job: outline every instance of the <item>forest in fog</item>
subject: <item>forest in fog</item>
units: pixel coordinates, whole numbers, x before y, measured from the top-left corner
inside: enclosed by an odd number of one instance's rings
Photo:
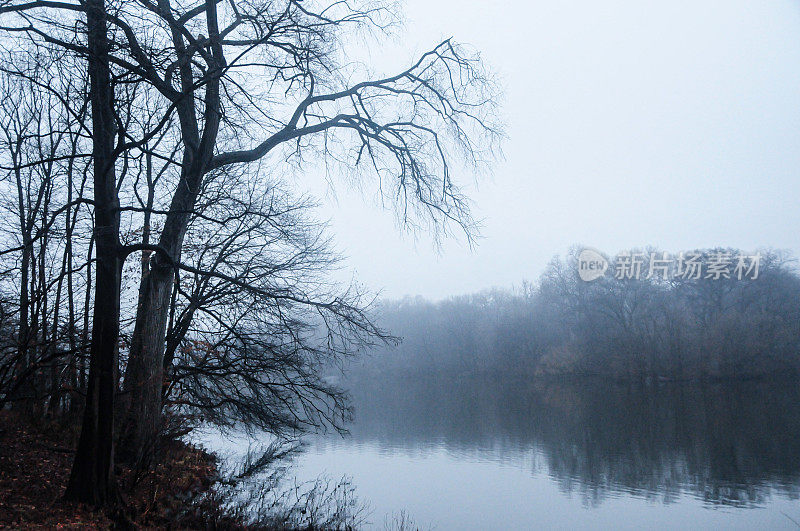
[[[384,302],[381,307],[381,324],[404,339],[398,348],[380,348],[355,368],[359,371],[403,373],[416,371],[462,373],[487,372],[539,375],[600,375],[624,378],[700,379],[713,378],[744,378],[796,374],[800,368],[800,279],[790,256],[777,252],[763,252],[757,278],[661,278],[619,279],[610,274],[589,283],[578,278],[575,249],[564,259],[555,258],[538,280],[514,291],[498,289],[432,302],[420,297]],[[708,258],[718,250],[708,250],[701,253]],[[727,253],[735,257],[738,251],[728,249]]]

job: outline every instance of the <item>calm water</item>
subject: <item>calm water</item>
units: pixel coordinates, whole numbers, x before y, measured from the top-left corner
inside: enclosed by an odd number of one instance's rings
[[[296,477],[310,480],[324,473],[332,477],[351,476],[360,497],[373,509],[369,519],[377,529],[394,513],[404,509],[422,528],[445,529],[622,528],[797,529],[800,518],[800,390],[799,384],[665,385],[644,388],[600,382],[562,383],[484,378],[408,378],[392,381],[374,380],[352,384],[357,417],[348,438],[332,435],[311,439],[306,453],[297,459]]]

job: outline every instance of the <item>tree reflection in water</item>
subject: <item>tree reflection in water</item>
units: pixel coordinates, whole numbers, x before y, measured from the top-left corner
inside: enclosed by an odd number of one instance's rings
[[[527,380],[498,377],[408,376],[391,380],[373,378],[351,383],[357,419],[352,429],[353,442],[375,443],[384,451],[423,452],[433,446],[487,460],[507,460],[526,452],[537,456],[536,463],[567,492],[581,495],[586,504],[597,505],[610,496],[628,494],[668,503],[687,493],[712,504],[746,507],[762,505],[775,491],[794,499],[800,491],[800,385],[796,382],[679,383],[636,385],[599,380]]]

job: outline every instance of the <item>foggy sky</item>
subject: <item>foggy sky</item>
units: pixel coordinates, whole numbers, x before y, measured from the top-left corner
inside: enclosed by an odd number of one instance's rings
[[[311,188],[324,201],[319,215],[330,219],[337,248],[348,257],[343,275],[354,278],[387,297],[421,294],[435,299],[494,286],[508,287],[537,278],[553,255],[565,253],[571,244],[585,244],[609,253],[652,244],[671,252],[726,245],[749,251],[768,246],[800,252],[800,3],[789,1],[644,1],[640,0],[520,1],[407,0],[405,6],[406,23],[395,42],[370,50],[368,59],[380,73],[406,64],[416,55],[449,36],[475,46],[500,77],[505,93],[503,111],[509,128],[504,157],[490,177],[459,176],[476,203],[475,215],[483,220],[482,238],[471,252],[462,239],[447,241],[438,252],[431,238],[401,233],[391,213],[379,209],[369,188],[360,193],[337,185],[335,198],[321,183]]]

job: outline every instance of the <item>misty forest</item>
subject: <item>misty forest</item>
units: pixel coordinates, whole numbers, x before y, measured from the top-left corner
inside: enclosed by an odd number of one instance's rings
[[[385,302],[380,305],[381,324],[404,338],[400,347],[377,349],[353,368],[391,374],[410,372],[461,374],[488,373],[539,376],[601,376],[632,381],[737,379],[796,376],[800,370],[800,280],[794,259],[784,253],[766,252],[760,258],[758,278],[685,278],[678,276],[631,279],[608,275],[594,282],[581,281],[577,273],[577,252],[572,252],[566,259],[554,258],[537,282],[525,283],[517,290],[491,290],[432,303],[420,297]],[[732,257],[740,254],[734,249],[697,251],[707,266],[718,252]],[[664,256],[662,252],[650,251],[642,255]]]
[[[766,237],[744,279],[731,268],[716,273],[645,275],[663,251],[646,247],[641,276],[619,275],[621,259],[603,255],[609,271],[594,280],[581,279],[581,247],[566,238],[549,263],[504,288],[489,277],[447,296],[409,295],[362,283],[337,243],[340,228],[322,210],[315,181],[334,193],[357,193],[361,202],[342,203],[341,210],[376,209],[391,219],[398,238],[411,236],[445,253],[449,241],[480,249],[485,221],[474,179],[487,175],[502,189],[504,149],[513,139],[513,110],[503,106],[508,84],[475,47],[449,37],[430,42],[407,62],[373,60],[370,46],[397,46],[412,26],[394,2],[303,0],[0,0],[0,528],[326,529],[605,528],[628,522],[635,527],[791,526],[800,516],[800,447],[800,276],[793,253]],[[710,244],[693,252],[708,272],[720,256],[734,257],[757,250]],[[354,231],[376,254],[392,243],[364,236]],[[530,232],[549,226],[544,216]]]

